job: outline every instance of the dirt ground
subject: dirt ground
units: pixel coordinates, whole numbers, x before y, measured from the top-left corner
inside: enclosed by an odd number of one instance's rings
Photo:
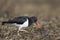
[[[46,20],[46,24],[44,21],[43,24],[39,27],[41,28],[37,29],[35,27],[34,28],[32,24],[30,27],[25,28],[23,28],[29,32],[24,32],[20,31],[19,34],[20,34],[19,36],[17,30],[18,32],[18,27],[11,25],[0,25],[0,40],[60,40],[60,23],[59,25],[60,21],[59,23],[57,19],[54,20],[56,21],[51,20],[47,22]]]

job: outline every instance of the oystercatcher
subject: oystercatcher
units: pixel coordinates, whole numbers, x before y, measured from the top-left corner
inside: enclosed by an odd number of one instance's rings
[[[20,28],[27,27],[28,27],[33,24],[38,28],[39,28],[39,23],[37,19],[37,17],[33,16],[32,17],[24,16],[18,16],[20,17],[16,17],[7,21],[3,21],[2,24],[3,26],[6,22],[6,24],[12,24],[18,27],[19,27],[19,31],[22,29]]]

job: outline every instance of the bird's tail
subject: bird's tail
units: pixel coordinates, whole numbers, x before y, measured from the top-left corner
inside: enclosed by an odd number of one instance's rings
[[[9,23],[7,21],[3,21],[2,24],[3,26],[5,23]]]
[[[2,25],[7,24],[10,22],[8,21],[4,21],[3,20]]]
[[[4,21],[3,20],[2,25],[6,24],[10,24],[15,23],[13,21],[9,20],[8,21]]]

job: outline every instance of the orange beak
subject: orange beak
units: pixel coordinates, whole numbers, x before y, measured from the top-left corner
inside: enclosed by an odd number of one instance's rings
[[[40,24],[37,20],[34,24],[36,27],[37,28],[39,28]]]

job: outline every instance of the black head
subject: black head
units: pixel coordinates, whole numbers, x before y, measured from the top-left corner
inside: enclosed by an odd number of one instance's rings
[[[33,23],[37,21],[37,17],[33,16],[29,18],[31,18],[32,19]]]
[[[38,20],[37,17],[34,16],[32,17],[31,18],[32,23],[36,26],[35,27],[39,28],[39,24],[40,25]]]

